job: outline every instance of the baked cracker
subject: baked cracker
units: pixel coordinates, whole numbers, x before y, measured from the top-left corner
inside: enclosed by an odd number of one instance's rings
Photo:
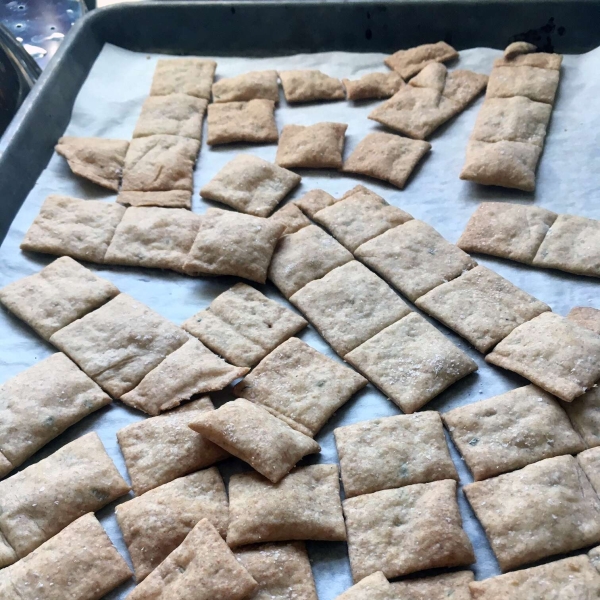
[[[216,61],[193,57],[170,59],[158,59],[156,66],[150,92],[150,96],[166,96],[179,93],[210,100],[212,86],[216,65]]]
[[[336,200],[333,196],[321,189],[315,189],[308,192],[294,202],[311,220],[316,212],[336,202]]]
[[[382,572],[379,571],[366,577],[337,597],[337,600],[393,600],[394,596],[392,587]]]
[[[249,101],[255,99],[266,99],[277,103],[279,99],[278,74],[273,70],[266,70],[264,71],[254,71],[245,73],[232,77],[219,80],[213,84],[212,89],[213,101],[217,103],[243,101]]]
[[[590,307],[575,307],[571,309],[566,318],[600,335],[600,310]],[[0,289],[0,301],[2,301],[2,292]]]
[[[580,435],[589,448],[600,446],[600,389],[597,385],[571,402],[561,402],[562,406],[568,415],[574,428]]]
[[[142,207],[145,206],[154,206],[168,208],[180,208],[191,209],[192,201],[191,203],[192,192],[184,190],[171,190],[167,191],[153,191],[149,192],[137,191],[121,191],[117,197],[117,202],[126,206]]]
[[[276,143],[279,137],[274,115],[275,105],[273,100],[255,99],[247,102],[231,102],[209,105],[207,116],[208,130],[207,141],[208,145],[216,145],[234,143]]]
[[[451,46],[445,42],[441,41],[436,43],[420,45],[406,50],[400,50],[387,57],[384,62],[389,68],[399,73],[406,81],[418,73],[426,66],[432,62],[446,62],[458,58],[458,52]]]
[[[391,97],[405,85],[405,83],[401,76],[395,71],[385,73],[375,72],[366,74],[356,80],[345,79],[341,80],[345,88],[348,100],[355,101],[375,99],[382,99]]]
[[[307,226],[311,225],[311,221],[307,218],[298,206],[294,203],[289,203],[284,206],[273,213],[270,218],[274,221],[282,224],[286,227],[282,235],[292,234]]]
[[[474,575],[472,571],[458,571],[435,576],[396,582],[392,583],[391,586],[394,598],[404,600],[445,600],[449,598],[452,600],[472,600],[468,585],[474,580]]]
[[[345,98],[344,88],[340,80],[329,76],[318,70],[289,70],[287,71],[280,71],[279,75],[285,98],[288,103],[300,103],[320,101],[341,100]]]
[[[504,66],[495,68],[491,71],[487,89],[487,98],[508,98],[516,96],[522,96],[534,101],[550,104],[554,104],[560,76],[559,71],[550,69],[524,65],[517,65],[513,66]]]

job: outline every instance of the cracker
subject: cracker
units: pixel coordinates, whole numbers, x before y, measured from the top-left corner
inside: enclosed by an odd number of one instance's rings
[[[571,402],[562,402],[562,407],[567,413],[575,430],[578,432],[589,448],[593,447],[600,446],[600,387],[596,386],[591,389]]]
[[[95,512],[131,490],[119,473],[96,433],[89,433],[62,447],[53,454],[0,483],[0,528],[6,540],[14,549],[17,556],[21,558],[27,555],[78,518],[90,512]]]
[[[120,294],[107,304],[58,331],[51,336],[50,342],[64,352],[90,377],[112,396],[118,398],[138,385],[143,378],[163,361],[167,356],[185,343],[189,336],[182,330],[144,305],[125,294]]]
[[[222,168],[201,190],[200,194],[203,198],[223,203],[241,212],[261,217],[268,217],[282,200],[300,183],[301,176],[255,156],[243,154],[239,154]]]
[[[5,382],[0,388],[0,458],[5,459],[0,462],[0,478],[19,466],[41,448],[68,428],[90,414],[110,403],[111,398],[62,353],[56,353],[38,363]]]
[[[136,579],[139,583],[144,579],[178,547],[199,521],[206,518],[224,538],[226,533],[228,520],[228,502],[224,484],[217,467],[208,469],[182,477],[117,506],[115,510],[118,523],[133,564]]]
[[[210,100],[212,86],[216,65],[215,61],[193,57],[185,57],[187,58],[161,59],[157,61],[150,92],[150,96],[166,96],[179,93]]]
[[[577,455],[577,459],[581,468],[587,476],[597,494],[600,494],[600,448],[596,447],[584,451]]]
[[[275,104],[272,100],[257,99],[246,102],[231,102],[209,105],[207,118],[208,128],[207,145],[216,145],[234,143],[270,143],[277,142],[279,136],[274,115]]]
[[[294,466],[305,456],[320,451],[320,446],[313,439],[291,427],[258,405],[241,398],[232,402],[228,402],[214,412],[209,412],[197,416],[189,423],[189,427],[233,455],[246,462],[261,474],[274,483],[278,482],[289,473]]]
[[[318,70],[291,70],[287,71],[280,71],[279,75],[287,103],[300,103],[320,101],[341,100],[345,98],[344,88],[340,80],[329,76]]]
[[[241,382],[234,389],[234,393],[238,396],[259,404],[297,429],[311,436],[316,435],[330,417],[358,391],[367,384],[367,380],[352,370],[318,352],[297,338],[290,338],[270,354]]]
[[[496,346],[493,352],[486,357],[486,361],[524,376],[539,387],[557,396],[566,402],[570,402],[590,388],[600,379],[600,335],[554,313],[545,313],[517,328]]]
[[[324,208],[336,202],[336,200],[333,196],[321,189],[315,189],[308,192],[299,199],[293,202],[310,218],[313,218],[314,214]]]
[[[367,135],[354,149],[343,165],[343,171],[347,173],[355,173],[386,181],[402,190],[412,172],[420,161],[431,149],[431,145],[427,142],[405,138],[396,135],[380,132],[374,132]]]
[[[322,122],[310,126],[294,125],[287,125],[283,128],[277,149],[276,162],[280,166],[288,168],[326,168],[341,169],[343,161],[343,153],[347,124],[328,122]]]
[[[192,396],[222,390],[235,380],[245,375],[249,369],[230,365],[221,358],[215,355],[198,340],[191,338],[183,345],[170,354],[155,368],[148,373],[136,387],[121,397],[121,402],[154,416],[178,406],[184,401],[189,400]]]
[[[566,318],[600,335],[600,310],[589,307],[573,307]],[[2,300],[2,292],[0,289],[0,300]]]
[[[147,192],[134,191],[120,192],[117,198],[117,202],[124,205],[137,207],[150,206],[155,206],[169,208],[180,208],[191,209],[191,199],[192,195],[191,191],[179,190],[171,190],[169,191]]]
[[[477,266],[452,281],[440,285],[415,301],[416,305],[467,340],[480,352],[486,352],[511,333],[514,329],[544,312],[550,310],[549,306],[523,291],[496,273],[482,266]]]
[[[400,75],[394,71],[383,73],[378,72],[368,73],[356,80],[343,79],[342,82],[346,90],[348,100],[354,101],[389,98],[404,86],[404,81]]]
[[[457,483],[452,479],[423,484],[416,484],[398,489],[385,490],[345,500],[343,505],[348,535],[348,548],[351,568],[354,581],[358,581],[380,570],[388,579],[426,569],[467,565],[475,561],[472,545],[462,527],[462,522],[456,498]]]
[[[335,600],[392,600],[393,596],[393,588],[385,577],[383,573],[380,571],[366,577],[343,593]]]
[[[306,550],[302,541],[284,544],[267,544],[238,549],[235,553],[237,560],[244,566],[259,585],[257,592],[252,596],[252,600],[317,600],[317,594],[310,563]]]
[[[58,330],[101,306],[119,293],[118,288],[109,281],[98,276],[69,257],[63,257],[55,260],[36,274],[17,280],[0,289],[0,302],[14,314],[24,321],[46,340]]]
[[[560,456],[543,460],[517,471],[464,486],[464,492],[483,528],[503,572],[557,554],[565,553],[597,543],[600,539],[600,523],[597,516],[600,509],[600,502],[587,478],[573,456]]]
[[[394,206],[390,206],[384,199],[371,192],[358,192],[314,214],[314,220],[326,228],[344,247],[353,252],[362,244],[376,237],[390,229],[413,219],[411,215]]]
[[[255,99],[266,99],[277,103],[279,99],[278,74],[275,70],[267,70],[263,71],[253,71],[217,81],[212,87],[213,102],[217,103],[241,101],[249,101]]]
[[[415,313],[411,313],[383,330],[344,356],[345,360],[354,366],[406,413],[415,412],[451,385],[477,369],[476,363],[435,328],[419,315]]]
[[[144,206],[127,208],[115,232],[104,258],[104,263],[140,267],[166,269],[183,272],[183,265],[195,239],[200,225],[200,216],[184,209],[180,209]]]
[[[528,42],[522,41],[513,42],[506,47],[503,54],[504,59],[511,60],[517,57],[522,54],[527,54],[531,53],[536,52],[537,48],[534,44]]]
[[[399,73],[406,80],[412,77],[421,71],[424,67],[433,62],[443,63],[458,58],[458,52],[450,45],[442,41],[431,44],[425,44],[405,50],[400,50],[386,58],[384,62],[388,67]]]
[[[202,137],[202,125],[208,102],[209,101],[184,94],[175,93],[167,96],[150,96],[145,100],[132,137],[137,138],[161,134],[185,137],[201,141]]]
[[[269,278],[287,299],[310,282],[322,277],[337,267],[341,266],[353,260],[353,255],[332,237],[315,225],[310,225],[293,234],[284,236],[279,240],[270,265],[268,274]]]
[[[101,600],[107,594],[131,577],[131,572],[125,561],[114,547],[100,524],[93,514],[88,514],[81,517],[22,560],[0,573],[0,597],[8,599],[31,600]]]
[[[184,271],[191,275],[232,275],[242,277],[260,283],[266,283],[267,272],[276,244],[284,229],[282,225],[264,218],[212,208],[200,217],[200,227],[195,241],[184,264]]]
[[[121,191],[138,191],[149,192],[178,190],[193,191],[193,171],[197,156],[200,150],[200,142],[194,139],[173,135],[161,134],[132,139],[125,160]]]
[[[536,52],[536,48],[531,45],[527,48],[523,45],[517,46],[517,44],[525,44],[522,42],[516,42],[509,45],[505,50],[504,56],[499,58],[494,61],[494,68],[498,67],[513,66],[530,66],[539,68],[559,71],[561,66],[563,57],[558,54],[550,53]]]
[[[322,278],[309,283],[291,297],[290,301],[302,311],[313,325],[340,356],[344,357],[355,348],[410,312],[408,307],[383,280],[357,261],[352,261],[333,270]]]
[[[311,225],[311,221],[307,218],[298,206],[294,203],[289,203],[272,214],[270,218],[274,221],[282,224],[286,227],[282,235],[292,234],[307,226]]]
[[[207,519],[202,519],[192,530],[181,544],[128,596],[128,600],[167,600],[171,598],[193,598],[199,600],[212,600],[218,598],[230,600],[242,600],[256,590],[257,584],[244,567],[238,562],[217,531]]]
[[[548,231],[558,215],[544,208],[503,202],[485,202],[480,204],[471,217],[457,244],[464,251],[491,255],[531,264],[535,255]]]
[[[579,435],[573,428],[567,416],[556,399],[542,390],[532,385],[528,385],[491,398],[454,409],[441,415],[455,443],[476,481],[485,479],[520,468],[543,459],[565,454],[581,453],[586,447]]]
[[[20,246],[22,250],[39,252],[61,256],[65,255],[81,260],[102,263],[106,252],[115,230],[125,211],[124,207],[118,204],[99,201],[84,200],[58,195],[50,195],[45,200],[37,216],[28,230]]]
[[[477,264],[472,258],[456,246],[448,242],[432,227],[422,221],[412,219],[385,232],[355,249],[355,256],[375,271],[410,300],[414,301],[421,296],[442,284],[457,278]]]
[[[412,415],[395,416],[365,421],[335,429],[334,432],[341,470],[342,479],[346,498],[370,493],[386,489],[402,487],[408,485],[446,479],[458,479],[458,475],[449,454],[439,413],[429,411]]]
[[[560,76],[560,71],[524,65],[522,66],[507,66],[492,69],[487,90],[487,98],[508,98],[516,96],[522,96],[534,101],[550,104],[554,103]]]
[[[296,469],[276,485],[254,472],[233,475],[229,481],[230,519],[227,535],[227,542],[231,547],[260,542],[299,540],[345,541],[346,532],[339,493],[338,467],[334,464],[319,464]]]
[[[392,591],[395,598],[403,600],[446,600],[446,598],[451,598],[451,600],[472,600],[468,585],[474,580],[474,574],[470,571],[459,571],[457,572],[447,573],[431,577],[395,582],[391,584]]]
[[[564,214],[559,216],[554,222],[540,246],[533,260],[533,266],[557,269],[582,275],[600,277],[600,220]]]

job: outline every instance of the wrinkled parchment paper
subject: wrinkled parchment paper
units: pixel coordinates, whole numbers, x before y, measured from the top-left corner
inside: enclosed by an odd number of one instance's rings
[[[451,242],[456,242],[473,211],[482,199],[531,202],[557,212],[600,218],[600,103],[600,49],[585,55],[565,57],[559,93],[540,167],[536,195],[495,188],[486,188],[458,180],[468,139],[482,99],[431,136],[432,152],[419,166],[403,192],[385,184],[328,171],[302,171],[302,184],[290,197],[296,199],[312,188],[321,188],[336,196],[361,182],[397,206],[432,225]],[[142,104],[149,91],[157,55],[134,53],[106,44],[78,95],[66,135],[130,139]],[[153,270],[86,265],[101,276],[113,281],[119,288],[178,324],[204,307],[234,283],[234,278],[194,278]],[[57,193],[112,202],[116,196],[71,174],[64,160],[55,154],[18,214],[0,250],[0,286],[40,270],[54,258],[47,256],[21,253],[18,246],[48,193]],[[598,280],[528,267],[483,256],[477,260],[550,305],[555,312],[564,315],[575,305],[600,307]],[[333,76],[355,78],[373,70],[385,71],[384,55],[337,52],[272,58],[218,58],[217,78],[236,75],[252,70],[310,68],[320,69]],[[464,341],[434,323],[479,363],[479,371],[451,387],[424,408],[444,411],[525,385],[527,381],[485,363],[482,356]],[[346,101],[288,107],[282,97],[276,113],[277,126],[334,121],[348,123],[345,157],[366,134],[380,127],[365,117],[378,101],[355,105]],[[0,309],[0,383],[38,362],[56,351],[19,321]],[[127,472],[116,441],[115,431],[145,416],[116,402],[74,426],[35,455],[27,465],[51,454],[59,447],[90,431],[96,430],[124,477]],[[322,447],[322,453],[303,462],[337,462],[333,428],[367,419],[400,414],[395,405],[370,385],[338,411],[316,438]],[[307,543],[320,599],[331,600],[352,585],[345,543]],[[195,172],[193,210],[202,214],[210,204],[198,196],[199,189],[239,152],[247,152],[273,162],[277,146],[223,146],[209,149],[204,141]],[[484,579],[500,572],[479,524],[460,491],[459,500],[465,528],[476,550],[475,578]],[[461,52],[460,59],[451,66],[489,73],[498,50],[474,49]],[[97,514],[121,553],[129,560],[111,505]],[[335,354],[310,326],[299,337],[331,357]],[[464,485],[472,480],[455,448],[450,448]],[[225,477],[248,467],[233,459],[220,466]],[[133,580],[108,596],[112,600],[125,598],[133,587]],[[287,304],[271,285],[261,288],[269,296]],[[227,391],[212,396],[217,405],[232,397]]]

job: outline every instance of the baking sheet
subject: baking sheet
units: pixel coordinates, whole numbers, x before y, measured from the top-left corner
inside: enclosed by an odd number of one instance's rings
[[[535,195],[496,188],[485,188],[458,180],[468,138],[482,99],[431,136],[432,152],[417,169],[404,192],[374,181],[328,171],[302,170],[302,184],[289,198],[297,198],[312,188],[322,188],[337,197],[358,183],[367,185],[391,203],[434,226],[446,238],[455,243],[480,200],[500,200],[531,202],[555,211],[600,219],[600,173],[597,168],[600,151],[600,77],[600,49],[584,55],[565,57],[559,93],[538,175],[538,186]],[[105,45],[78,96],[66,135],[130,138],[149,87],[158,55],[136,53]],[[202,279],[151,270],[88,265],[91,269],[177,324],[202,309],[235,282],[233,278]],[[54,155],[18,214],[0,250],[0,286],[40,270],[54,258],[20,252],[19,244],[48,193],[59,193],[82,198],[115,201],[115,196],[72,175],[63,159]],[[564,315],[575,305],[600,307],[598,280],[533,268],[483,256],[480,261]],[[252,70],[308,68],[320,69],[333,76],[354,78],[374,70],[385,71],[383,55],[338,52],[270,58],[218,58],[217,77],[228,77]],[[482,356],[467,343],[433,322],[478,363],[479,371],[453,386],[424,408],[444,411],[522,386],[527,381],[485,363]],[[358,104],[337,102],[288,107],[282,97],[276,113],[277,126],[333,121],[348,123],[345,156],[369,132],[380,128],[366,117],[377,101]],[[0,313],[0,383],[31,366],[56,351],[26,326],[2,309]],[[316,438],[322,447],[322,453],[301,463],[338,462],[332,429],[367,419],[401,413],[394,404],[369,385],[336,413]],[[42,450],[27,465],[49,455],[59,447],[89,431],[97,431],[123,476],[128,477],[114,434],[118,429],[145,416],[116,402],[74,426]],[[331,600],[352,585],[345,543],[308,543],[320,600]],[[198,191],[226,163],[242,151],[274,161],[277,146],[234,145],[209,149],[204,141],[195,172],[193,210],[202,214],[211,204],[199,198]],[[465,528],[478,556],[474,569],[477,580],[500,573],[483,532],[460,491],[459,500]],[[489,73],[498,50],[473,49],[461,52],[460,60],[451,66]],[[115,519],[114,503],[97,514],[118,549],[129,560]],[[310,326],[299,336],[322,353],[338,358]],[[220,466],[225,477],[248,468],[244,464],[233,459]],[[450,447],[463,485],[472,479],[455,449]],[[133,581],[106,597],[112,600],[125,598],[133,587]],[[259,288],[269,296],[287,304],[271,285]],[[232,397],[227,391],[212,396],[217,405]]]

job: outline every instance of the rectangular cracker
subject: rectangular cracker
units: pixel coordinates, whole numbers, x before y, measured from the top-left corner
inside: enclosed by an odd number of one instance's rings
[[[406,84],[399,73],[392,71],[387,73],[375,72],[366,74],[356,80],[341,79],[346,91],[347,99],[353,101],[390,98]]]
[[[224,484],[221,476],[216,466],[180,478],[147,492],[141,496],[118,505],[115,510],[117,520],[132,561],[137,582],[141,582],[173,551],[180,545],[199,521],[206,518],[216,529],[223,538],[226,534],[228,521],[228,502]]]
[[[119,293],[118,288],[108,280],[101,278],[69,257],[62,257],[54,261],[37,273],[10,283],[0,290],[0,302],[14,314],[24,321],[46,340],[58,330],[101,306]]]
[[[232,547],[261,542],[299,540],[345,541],[346,531],[343,518],[338,475],[338,468],[336,464],[320,464],[312,466],[297,468],[276,485],[254,472],[233,475],[229,481],[230,519],[226,542]]]
[[[510,334],[515,328],[545,312],[550,310],[549,306],[533,297],[493,271],[482,266],[476,266],[456,279],[435,288],[415,301],[417,306],[464,338],[481,352],[486,352]]]
[[[152,310],[126,294],[120,294],[100,308],[65,327],[52,335],[50,341],[80,366],[82,370],[112,396],[118,398],[138,385],[143,378],[172,352],[183,345],[189,338],[188,334]]]
[[[600,494],[600,448],[595,447],[584,451],[577,455],[577,459],[580,466],[588,478],[597,494]]]
[[[256,99],[266,99],[277,103],[279,99],[278,74],[275,70],[267,70],[263,71],[254,71],[245,73],[229,78],[221,79],[213,84],[212,89],[213,100],[215,103],[245,101]]]
[[[539,387],[567,402],[571,402],[592,387],[600,378],[600,335],[554,313],[544,313],[536,318],[518,327],[495,347],[493,352],[486,357],[486,361],[524,376]]]
[[[287,71],[279,71],[279,75],[285,98],[288,103],[301,103],[321,101],[341,100],[345,98],[344,88],[340,80],[329,76],[318,70],[289,70]]]
[[[298,206],[294,203],[289,203],[284,206],[272,214],[270,218],[275,221],[284,225],[285,229],[283,235],[294,233],[307,226],[311,225],[311,221],[307,218]]]
[[[468,585],[474,580],[474,575],[472,571],[458,571],[439,575],[431,577],[395,582],[391,584],[392,592],[394,598],[404,600],[445,600],[449,598],[452,600],[472,600]]]
[[[487,98],[508,98],[516,96],[525,97],[533,101],[550,104],[554,104],[560,76],[559,71],[545,68],[523,65],[515,65],[492,69],[487,90]]]
[[[99,201],[83,200],[55,194],[47,197],[20,245],[22,250],[72,257],[79,260],[102,263],[113,234],[125,211],[124,207],[118,204]]]
[[[393,291],[384,281],[357,261],[352,261],[331,271],[321,279],[310,282],[291,297],[290,301],[306,315],[308,319],[339,355],[343,357],[355,348],[385,328],[408,314],[411,310]]]
[[[143,206],[154,206],[168,208],[178,208],[191,209],[192,204],[191,200],[192,192],[184,190],[171,190],[169,191],[148,192],[132,191],[121,191],[117,197],[117,202],[126,206],[142,207]]]
[[[305,456],[320,451],[320,446],[310,437],[294,429],[259,405],[241,398],[225,404],[216,410],[195,416],[189,423],[189,427],[228,452],[247,463],[273,483],[277,483],[290,472],[293,467]]]
[[[596,386],[591,389],[571,402],[561,402],[562,406],[568,415],[571,422],[574,428],[580,435],[589,448],[593,447],[600,446],[600,387]]]
[[[566,318],[600,335],[600,310],[590,307],[575,307],[571,309]],[[2,293],[0,290],[0,300],[2,300]]]
[[[193,57],[170,59],[158,59],[156,66],[150,92],[150,96],[166,96],[179,93],[210,100],[212,83],[217,65],[215,61]]]
[[[32,553],[12,566],[0,572],[0,597],[7,599],[34,600],[100,600],[107,594],[131,577],[131,572],[125,561],[112,544],[101,525],[93,514],[85,514]]]
[[[418,483],[424,483],[445,479],[458,479],[458,475],[449,454],[439,413],[430,411],[409,415],[402,415],[365,421],[335,429],[334,432],[341,470],[342,481],[346,498]]]
[[[432,227],[420,220],[412,219],[385,232],[355,249],[355,256],[375,271],[410,300],[414,301],[421,296],[440,285],[456,278],[477,265],[473,259],[455,245],[447,241]]]
[[[431,568],[470,565],[475,559],[472,546],[462,527],[462,522],[456,498],[457,484],[455,480],[443,480],[425,484],[416,484],[398,489],[385,490],[345,500],[343,505],[348,533],[348,548],[352,574],[355,582],[381,570],[388,579]]]
[[[143,420],[129,425],[117,431],[116,435],[136,495],[140,495],[152,489],[172,481],[177,478],[212,465],[228,456],[226,452],[190,429],[187,424],[197,415],[214,409],[209,397],[205,396],[160,416]]]
[[[126,211],[114,234],[104,259],[105,263],[140,267],[168,269],[183,273],[183,265],[195,239],[200,225],[200,216],[184,209],[153,207],[130,207]]]
[[[600,542],[600,523],[598,519],[600,501],[574,456],[560,456],[540,461],[517,471],[465,486],[464,490],[468,500],[484,529],[502,571],[506,571],[554,555],[568,552]]]
[[[198,340],[190,338],[186,343],[167,356],[157,367],[150,371],[134,389],[121,396],[121,402],[154,416],[178,406],[196,395],[222,390],[235,380],[245,375],[249,369],[230,365],[221,358],[215,355]]]
[[[217,531],[207,519],[202,519],[192,530],[181,544],[128,596],[128,600],[168,600],[172,598],[193,598],[197,600],[213,600],[220,597],[229,600],[242,600],[257,589],[257,583],[243,566],[238,562]]]
[[[56,353],[10,379],[0,386],[0,460],[0,477],[4,476],[24,462],[41,448],[68,428],[90,414],[110,403],[111,399],[106,393],[62,353]]]
[[[400,50],[387,57],[384,62],[389,68],[399,73],[406,80],[412,77],[421,71],[424,67],[432,62],[446,62],[458,58],[458,52],[451,46],[445,42],[441,41],[436,43],[420,45],[406,50]]]
[[[383,573],[379,571],[366,577],[340,595],[336,600],[392,600],[393,596],[393,589]]]
[[[308,192],[294,202],[311,220],[317,212],[326,207],[331,205],[337,201],[332,195],[321,189],[315,189]]]
[[[478,369],[476,363],[434,327],[418,314],[411,313],[389,326],[344,356],[344,360],[351,364],[364,375],[406,413],[413,413],[454,383]]]
[[[491,398],[454,409],[441,416],[474,478],[478,481],[520,468],[543,459],[565,454],[575,454],[587,448],[576,431],[556,398],[532,385],[528,385]]]
[[[0,528],[6,540],[14,549],[17,556],[21,558],[27,555],[78,518],[90,512],[95,512],[131,490],[119,473],[96,433],[89,433],[62,447],[53,454],[0,483]]]
[[[274,114],[275,105],[272,100],[254,99],[247,102],[230,102],[219,104],[212,104],[208,105],[207,118],[208,128],[207,141],[208,145],[216,145],[234,143],[270,143],[277,142],[279,136]]]

